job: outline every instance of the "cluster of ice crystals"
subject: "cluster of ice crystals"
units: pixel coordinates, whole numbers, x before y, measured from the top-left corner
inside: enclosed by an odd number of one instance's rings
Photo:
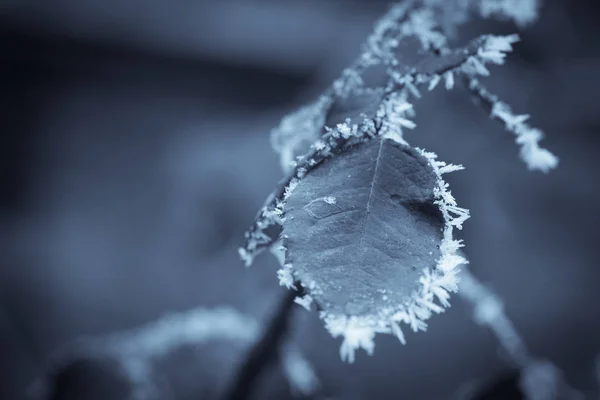
[[[381,105],[377,113],[378,122],[380,126],[379,134],[386,138],[391,139],[399,143],[406,144],[406,142],[403,137],[403,128],[412,129],[416,127],[415,123],[407,118],[407,114],[413,107],[413,105],[407,101],[407,97],[405,92],[393,92]]]
[[[526,26],[536,21],[538,17],[539,0],[479,0],[475,2],[481,15],[486,18],[492,17],[497,17],[514,21],[518,26]]]
[[[414,36],[419,40],[423,49],[428,50],[439,49],[447,46],[447,38],[440,32],[438,20],[436,20],[434,10],[427,8],[422,8],[411,12],[407,22],[401,25],[401,32],[406,36]]]
[[[355,351],[358,349],[364,349],[369,355],[373,354],[375,345],[374,338],[376,333],[389,333],[389,329],[372,319],[367,317],[358,317],[354,316],[348,317],[343,315],[333,316],[322,312],[321,316],[325,323],[325,327],[333,337],[343,336],[343,341],[340,350],[340,358],[344,361],[353,363],[355,359]]]
[[[279,280],[279,284],[286,287],[288,289],[292,289],[296,290],[296,286],[294,285],[295,279],[293,275],[292,264],[283,264],[281,268],[277,271],[277,275]]]
[[[330,196],[326,196],[328,197],[324,197],[323,200],[324,202],[331,205],[336,204],[337,200],[336,197]]]
[[[358,124],[353,124],[348,117],[344,122],[336,125],[335,129],[327,127],[325,128],[328,133],[334,138],[338,138],[349,139],[353,137],[357,137],[358,138],[362,136],[363,132],[359,128]]]
[[[485,36],[481,47],[479,47],[476,54],[468,58],[466,63],[461,67],[461,72],[474,76],[488,76],[490,73],[485,64],[493,64],[500,65],[504,64],[507,53],[512,51],[513,49],[512,45],[520,40],[518,35],[513,34],[504,36],[488,35]]]
[[[468,20],[468,15],[470,11],[474,12],[485,18],[494,18],[512,21],[521,27],[527,26],[537,20],[541,0],[454,0],[450,1],[446,0],[423,0],[428,7],[437,9],[442,13],[444,20],[456,26],[461,24]]]
[[[505,103],[498,101],[493,106],[491,115],[503,121],[506,129],[514,133],[516,137],[515,142],[521,146],[520,154],[521,158],[527,165],[530,170],[538,170],[546,173],[555,168],[558,164],[558,158],[548,150],[539,146],[539,141],[543,138],[543,134],[541,130],[531,127],[526,122],[530,116],[528,115],[519,115],[513,114],[509,106]]]
[[[311,296],[307,294],[302,297],[297,297],[294,299],[295,303],[303,307],[310,312],[310,308],[313,300],[312,296]]]

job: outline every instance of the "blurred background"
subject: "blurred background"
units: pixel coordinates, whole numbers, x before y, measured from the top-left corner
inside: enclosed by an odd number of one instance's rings
[[[385,11],[388,1],[365,0],[180,0],[174,1],[0,0],[0,171],[2,194],[0,201],[0,399],[20,399],[34,380],[45,373],[45,362],[52,353],[81,335],[100,335],[140,326],[169,312],[227,304],[264,322],[282,295],[276,277],[277,262],[269,255],[260,256],[251,269],[244,269],[236,250],[260,205],[282,175],[277,157],[269,145],[269,132],[284,114],[317,96],[357,54],[375,19]],[[416,104],[418,128],[406,138],[413,144],[437,152],[442,160],[464,164],[467,169],[448,178],[456,198],[473,213],[462,234],[473,272],[505,300],[506,310],[533,353],[557,363],[570,383],[591,398],[598,398],[599,384],[593,363],[600,352],[599,183],[600,158],[600,6],[595,0],[546,0],[538,23],[520,32],[522,39],[505,67],[494,69],[487,85],[548,134],[544,144],[562,159],[559,168],[547,175],[527,172],[511,136],[476,107],[461,88],[448,93],[440,89]],[[471,308],[456,297],[451,309],[430,321],[428,333],[408,334],[406,347],[392,337],[377,337],[374,357],[361,353],[353,366],[339,361],[339,341],[329,337],[315,313],[297,311],[292,337],[317,372],[327,394],[336,399],[459,399],[474,388],[501,386],[514,374],[491,334],[471,321]],[[180,367],[181,398],[203,398],[191,382],[210,384],[206,369],[187,359]],[[286,383],[271,369],[254,396],[258,399],[291,399]],[[510,23],[476,21],[460,29],[462,40],[483,33],[512,33],[518,29]],[[235,363],[211,364],[211,368],[229,375]],[[514,390],[497,398],[520,398]],[[198,360],[216,355],[197,352]]]

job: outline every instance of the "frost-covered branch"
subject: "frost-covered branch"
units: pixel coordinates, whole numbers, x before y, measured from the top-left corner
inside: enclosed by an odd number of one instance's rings
[[[473,306],[473,319],[478,324],[487,327],[497,339],[511,362],[521,370],[520,387],[528,400],[583,399],[582,394],[569,386],[559,368],[548,360],[540,359],[531,354],[514,326],[504,311],[504,306],[500,298],[473,276],[467,268],[463,267],[460,274],[459,295]]]
[[[479,78],[490,75],[489,66],[504,64],[506,56],[519,39],[518,35],[481,35],[460,48],[452,49],[447,38],[474,13],[485,17],[494,16],[511,19],[520,25],[533,21],[537,15],[538,1],[524,0],[527,15],[515,16],[516,7],[510,1],[496,0],[411,0],[395,4],[377,23],[362,48],[362,53],[316,101],[288,116],[270,133],[274,149],[280,154],[282,167],[287,175],[268,198],[246,235],[245,243],[238,251],[248,267],[259,252],[270,247],[282,265],[277,274],[281,285],[295,291],[300,285],[308,291],[306,295],[294,301],[308,309],[313,300],[322,306],[324,291],[311,275],[311,269],[288,261],[290,248],[281,243],[300,243],[301,253],[312,249],[301,248],[307,239],[291,238],[281,226],[299,236],[300,231],[316,226],[314,219],[295,232],[286,206],[294,196],[297,187],[305,188],[304,197],[309,203],[297,200],[295,204],[317,220],[322,219],[310,211],[310,207],[323,207],[329,216],[350,211],[364,211],[357,205],[345,210],[337,203],[336,197],[323,190],[325,182],[310,186],[304,178],[311,175],[314,167],[332,165],[323,161],[345,154],[359,145],[365,148],[372,139],[379,143],[377,162],[387,140],[410,148],[404,137],[404,129],[415,129],[413,99],[422,98],[424,89],[430,92],[441,83],[448,90],[453,88],[457,79],[464,79],[471,83],[470,88],[474,90]],[[453,228],[461,229],[463,223],[469,216],[469,211],[458,206],[441,175],[463,168],[436,160],[436,154],[418,150],[437,179],[433,187],[434,203],[444,219],[443,236],[439,249],[442,255],[426,268],[417,279],[419,286],[398,294],[405,288],[393,288],[383,292],[380,303],[372,299],[373,293],[363,294],[362,298],[371,300],[369,312],[341,312],[329,302],[330,310],[323,308],[320,314],[330,334],[344,337],[340,352],[342,359],[353,362],[355,349],[362,348],[370,354],[373,350],[375,333],[392,333],[404,344],[405,340],[399,322],[406,323],[413,331],[426,330],[426,321],[432,314],[442,312],[449,304],[450,292],[456,291],[458,266],[465,261],[457,252],[463,243],[453,238]],[[507,105],[482,90],[479,97],[490,102],[492,117],[504,121],[508,129],[514,132],[522,149],[521,154],[531,168],[545,170],[555,167],[557,159],[550,153],[538,146],[538,139],[522,117],[513,115]],[[523,352],[517,337],[501,336],[516,361]],[[497,317],[492,324],[505,324],[497,332],[512,333],[510,321]],[[329,288],[336,291],[343,291],[343,285],[334,282]],[[397,302],[390,303],[388,293],[395,292]],[[357,305],[355,309],[367,309],[366,303]],[[358,165],[372,160],[358,159]],[[352,230],[354,221],[345,221]],[[299,268],[303,270],[304,277],[299,279]],[[375,74],[365,74],[375,66]],[[353,169],[355,165],[345,165],[345,169]],[[295,216],[303,219],[306,213]]]
[[[555,155],[546,149],[539,146],[539,142],[543,137],[542,131],[527,124],[527,120],[531,117],[527,114],[518,115],[513,112],[508,104],[499,99],[496,95],[491,93],[479,80],[472,78],[466,78],[466,85],[475,98],[490,114],[490,118],[499,121],[504,125],[505,129],[515,135],[515,142],[521,147],[520,156],[527,165],[530,170],[538,170],[546,173],[557,167],[559,160]]]

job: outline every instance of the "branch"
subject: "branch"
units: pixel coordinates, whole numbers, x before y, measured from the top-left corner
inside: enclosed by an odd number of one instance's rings
[[[268,366],[277,360],[278,356],[278,349],[282,346],[288,331],[289,326],[297,292],[289,290],[282,291],[282,296],[277,309],[268,324],[262,335],[250,350],[235,379],[231,389],[223,398],[227,400],[244,400],[250,398],[255,387],[257,380]]]
[[[466,86],[478,103],[482,106],[485,111],[490,113],[490,118],[498,121],[502,123],[507,131],[512,132],[516,137],[515,141],[520,147],[520,155],[522,159],[527,165],[530,170],[538,170],[546,173],[555,168],[558,164],[558,158],[552,153],[546,149],[539,146],[539,142],[543,137],[543,132],[536,128],[530,126],[525,122],[531,117],[527,114],[519,115],[513,113],[509,105],[498,98],[498,96],[492,93],[478,80],[469,76],[465,76],[464,81]]]
[[[531,354],[514,326],[504,311],[502,301],[484,285],[475,278],[464,265],[461,271],[459,287],[459,295],[474,307],[473,317],[476,323],[487,327],[497,339],[513,364],[521,370],[520,387],[528,400],[563,399],[581,400],[583,395],[568,385],[560,369],[548,360],[539,359]]]

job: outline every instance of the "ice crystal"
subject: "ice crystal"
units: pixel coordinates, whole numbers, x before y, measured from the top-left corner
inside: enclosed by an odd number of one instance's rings
[[[539,0],[477,0],[479,11],[483,17],[489,17],[493,16],[511,20],[522,27],[535,22],[538,16]]]
[[[296,297],[295,299],[295,303],[301,306],[310,312],[310,308],[313,300],[312,296],[311,296],[307,294],[308,295],[306,295],[302,297]]]

